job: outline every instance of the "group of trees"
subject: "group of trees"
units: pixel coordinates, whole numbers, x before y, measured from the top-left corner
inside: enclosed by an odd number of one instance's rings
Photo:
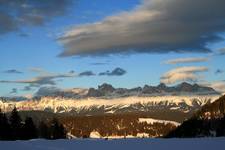
[[[206,137],[217,136],[217,137],[221,136],[225,136],[225,116],[221,118],[206,119],[202,119],[196,118],[194,117],[188,120],[183,122],[183,124],[174,130],[169,133],[166,137],[168,138],[175,137],[183,138],[200,137]]]
[[[62,124],[59,123],[57,119],[54,119],[48,123],[46,123],[42,121],[38,124],[40,125],[35,125],[32,118],[30,117],[26,117],[24,121],[21,118],[16,108],[14,108],[9,116],[9,117],[4,113],[0,111],[0,140],[25,140],[38,138],[53,139],[59,139],[66,138],[66,133],[65,129]]]
[[[166,137],[178,137],[182,138],[187,137],[196,137],[215,136],[225,136],[225,95],[224,95],[214,102],[205,105],[188,120],[184,121],[181,126],[169,133]]]
[[[97,116],[68,116],[60,118],[63,123],[67,125],[67,129],[70,130],[71,134],[77,137],[81,137],[85,138],[89,136],[92,131],[97,131],[102,137],[113,136],[124,136],[124,137],[129,135],[136,136],[140,133],[146,133],[149,137],[153,137],[165,135],[172,130],[176,128],[176,126],[172,124],[156,123],[149,124],[146,122],[139,122],[139,118],[143,117],[143,115],[139,115],[132,113],[128,114],[112,114]]]
[[[179,127],[174,130],[173,130],[168,134],[166,136],[167,138],[176,137],[183,138],[202,137],[208,137],[213,136],[213,137],[217,136],[217,137],[221,136],[225,136],[225,114],[223,117],[217,118],[206,119],[204,118],[193,117],[188,120],[184,121]]]

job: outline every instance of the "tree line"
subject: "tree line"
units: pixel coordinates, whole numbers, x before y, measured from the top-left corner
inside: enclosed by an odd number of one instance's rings
[[[225,136],[225,116],[221,118],[206,119],[202,119],[194,117],[188,120],[183,122],[183,124],[165,136],[165,137],[170,138],[174,137],[183,138],[203,137],[216,137]]]
[[[225,95],[224,95],[214,102],[205,105],[188,120],[184,121],[181,126],[170,132],[166,137],[170,138],[171,137],[178,137],[183,138],[198,137],[217,136],[215,137],[225,136]]]
[[[143,115],[133,114],[135,113],[132,113],[128,114],[113,114],[97,116],[64,116],[59,118],[62,123],[66,124],[66,128],[70,131],[71,134],[79,138],[87,138],[89,137],[91,132],[93,131],[97,131],[102,137],[117,136],[122,136],[126,137],[128,135],[136,136],[140,133],[145,133],[147,137],[156,137],[163,136],[167,134],[176,128],[176,126],[172,124],[158,123],[157,122],[149,124],[146,122],[140,122],[139,119],[140,118],[144,117],[144,118],[148,118],[147,116],[145,117]]]
[[[22,120],[16,108],[14,108],[10,114],[9,116],[8,116],[0,110],[0,140],[26,140],[39,138],[50,139],[62,139],[66,138],[66,131],[63,125],[59,123],[59,122],[55,117],[52,121],[48,122],[41,121],[38,125],[35,125],[32,118],[30,117],[26,117],[25,120]]]

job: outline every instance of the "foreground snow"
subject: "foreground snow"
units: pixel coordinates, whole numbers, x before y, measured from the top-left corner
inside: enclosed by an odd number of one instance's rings
[[[58,150],[65,150],[80,149],[89,150],[93,149],[102,150],[100,149],[107,150],[114,150],[116,149],[127,150],[125,149],[132,150],[142,149],[161,150],[171,149],[176,150],[207,150],[220,149],[224,149],[225,145],[225,138],[201,138],[199,139],[131,139],[109,140],[103,140],[89,139],[59,140],[52,141],[46,140],[42,140],[20,141],[0,141],[0,146],[2,150]]]

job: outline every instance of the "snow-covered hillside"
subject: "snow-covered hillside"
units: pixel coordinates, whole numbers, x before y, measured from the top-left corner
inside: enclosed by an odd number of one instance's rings
[[[157,137],[155,136],[154,136],[148,133],[144,132],[139,132],[135,135],[129,135],[129,134],[125,136],[126,135],[112,135],[102,136],[98,131],[94,130],[91,132],[90,133],[89,137],[91,138],[98,139],[102,138],[115,139],[121,139],[125,137],[128,138],[139,138],[137,137],[141,138],[145,137],[146,138]],[[173,126],[177,126],[176,127],[180,125],[180,123],[173,121],[164,120],[149,118],[139,118],[138,121],[138,123],[145,123],[153,125],[153,124],[157,123],[161,124],[165,124],[165,125],[169,124]],[[118,125],[118,130],[124,127],[120,127],[118,124],[117,127]],[[71,135],[73,136],[70,132],[68,136],[69,137],[71,137]],[[145,128],[150,128],[147,126],[145,126]],[[159,136],[162,136],[160,133]],[[151,128],[154,126],[150,127]]]
[[[141,123],[145,122],[149,124],[158,123],[159,123],[170,124],[168,123],[175,125],[175,126],[179,126],[180,124],[180,123],[173,121],[161,120],[150,118],[139,118],[139,122]]]
[[[130,139],[108,140],[85,139],[63,140],[44,140],[18,141],[0,141],[0,145],[2,150],[58,150],[66,150],[79,149],[90,150],[94,149],[101,150],[136,150],[140,149],[145,150],[145,149],[158,150],[165,150],[169,149],[178,150],[207,150],[220,149],[224,149],[225,145],[225,139],[224,137],[222,138],[212,138],[178,139]]]
[[[207,103],[210,103],[216,100],[220,95],[208,95],[204,96],[194,95],[189,96],[151,96],[141,97],[135,96],[115,98],[114,99],[98,98],[87,98],[79,99],[59,97],[41,97],[39,100],[35,99],[20,101],[6,101],[0,100],[0,109],[6,112],[11,111],[13,107],[17,107],[18,110],[38,110],[49,111],[57,113],[72,112],[76,114],[82,114],[91,115],[94,113],[108,113],[112,114],[112,113],[135,112],[147,112],[153,110],[158,110],[162,109],[167,110],[174,110],[181,111],[186,113],[197,109]]]

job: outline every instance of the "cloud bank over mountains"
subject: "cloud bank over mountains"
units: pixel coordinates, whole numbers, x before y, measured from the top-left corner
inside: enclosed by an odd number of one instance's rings
[[[200,79],[202,79],[202,76],[197,73],[206,72],[208,71],[208,68],[206,67],[189,66],[187,66],[185,67],[179,67],[171,70],[167,72],[161,76],[161,82],[167,84],[173,84],[178,82],[187,81],[196,82]]]
[[[49,96],[54,95],[59,92],[62,91],[58,88],[53,86],[48,86],[46,87],[40,87],[36,93],[35,92],[35,96]]]
[[[89,70],[81,72],[77,74],[74,70],[69,71],[69,73],[52,73],[48,71],[41,68],[40,68],[35,67],[27,69],[31,72],[37,74],[37,76],[29,79],[19,80],[0,80],[0,83],[19,84],[21,84],[26,85],[20,90],[25,91],[30,91],[34,89],[32,88],[39,88],[41,94],[45,90],[49,91],[50,88],[50,90],[53,89],[48,87],[52,86],[50,87],[54,87],[56,86],[58,81],[60,80],[61,81],[66,78],[72,78],[87,77],[96,76],[96,72],[95,74],[94,72]],[[100,76],[122,76],[126,74],[127,72],[123,69],[118,67],[110,71],[101,72],[97,75]],[[15,94],[19,91],[18,90],[17,88],[13,88],[10,93],[11,94]],[[17,70],[7,70],[7,73],[18,73]],[[53,88],[55,92],[56,89],[57,88]]]
[[[221,81],[219,81],[209,82],[203,83],[200,85],[207,86],[211,87],[217,91],[222,92],[220,93],[225,94],[225,80]]]

